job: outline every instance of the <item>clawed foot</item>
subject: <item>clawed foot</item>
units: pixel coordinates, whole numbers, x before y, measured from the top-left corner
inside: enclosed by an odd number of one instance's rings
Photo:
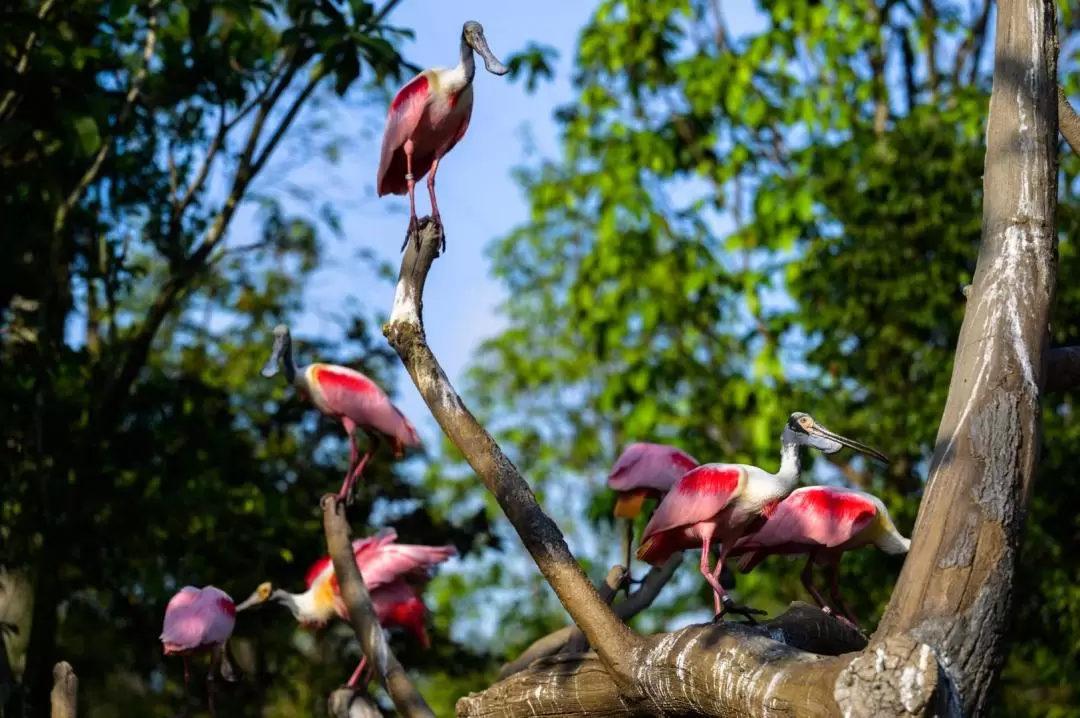
[[[405,251],[410,239],[414,239],[414,244],[417,250],[419,249],[419,222],[417,217],[414,214],[410,219],[407,229],[406,236],[401,246],[399,251]]]
[[[727,614],[734,614],[744,616],[752,624],[757,625],[757,621],[752,617],[755,615],[767,615],[767,611],[761,609],[757,609],[737,604],[729,598],[725,596],[721,610],[714,618],[714,623],[719,623],[723,621],[723,617]]]

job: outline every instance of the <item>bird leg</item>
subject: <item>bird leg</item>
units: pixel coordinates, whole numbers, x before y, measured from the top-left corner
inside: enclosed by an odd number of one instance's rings
[[[626,521],[622,543],[625,560],[624,567],[627,571],[625,585],[626,593],[628,597],[630,593],[630,587],[634,582],[630,570],[633,555],[632,551],[634,535],[634,522],[632,517],[624,520]]]
[[[358,451],[356,443],[356,426],[354,422],[347,417],[342,417],[341,421],[346,431],[350,452],[350,456],[349,465],[343,483],[342,488],[339,490],[338,499],[348,501],[348,489],[351,488],[351,480],[358,463]]]
[[[345,501],[348,506],[354,501],[353,490],[362,473],[368,462],[373,456],[379,445],[379,438],[377,434],[370,432],[366,432],[369,439],[369,447],[367,451],[349,475],[338,496],[338,499]]]
[[[403,251],[410,237],[415,236],[416,247],[419,249],[419,243],[418,220],[416,213],[414,187],[415,189],[415,182],[412,167],[412,162],[414,150],[414,142],[410,139],[405,141],[403,148],[406,158],[406,179],[410,205],[410,219],[408,227],[406,239],[401,248]]]
[[[807,562],[800,576],[801,581],[804,587],[825,613],[832,614],[832,609],[826,602],[820,593],[813,584],[813,567],[815,563],[816,556],[812,551],[809,555]]]
[[[206,679],[206,683],[208,706],[210,715],[216,718],[215,696],[216,692],[216,674],[219,670],[222,659],[222,653],[220,647],[216,647],[211,650],[211,658],[209,671]]]
[[[433,161],[431,169],[428,178],[427,183],[432,209],[432,216],[436,223],[441,227],[443,226],[437,204],[435,189],[435,178],[439,162],[439,158],[436,156]],[[444,253],[446,248],[445,235],[443,231],[440,249],[440,256]]]
[[[366,689],[369,679],[361,682],[360,680],[367,666],[367,661],[366,656],[362,656],[360,661],[346,685],[351,689],[356,689],[358,682],[361,689]]]
[[[735,536],[722,543],[716,566],[707,577],[712,585],[715,591],[720,592],[715,596],[718,602],[715,606],[716,612],[714,622],[721,621],[724,615],[730,613],[744,616],[751,623],[756,625],[757,621],[752,616],[757,615],[767,615],[767,611],[735,603],[727,594],[719,580],[719,576],[723,570],[724,562],[731,547],[735,545],[740,536]]]
[[[837,617],[850,624],[857,630],[861,631],[856,618],[840,594],[838,578],[839,570],[839,559],[829,563],[826,568],[826,572],[829,582],[829,588],[830,596],[842,615]]]

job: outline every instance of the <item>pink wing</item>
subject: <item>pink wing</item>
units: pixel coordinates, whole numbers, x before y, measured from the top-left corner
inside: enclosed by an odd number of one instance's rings
[[[398,535],[393,528],[384,528],[371,536],[353,540],[352,545],[354,557],[359,568],[364,555],[396,540]],[[330,555],[325,555],[312,564],[305,577],[305,587],[309,589],[317,582],[329,579],[335,575]],[[336,580],[334,586],[336,591]]]
[[[641,488],[651,488],[663,492],[668,491],[676,481],[689,471],[699,465],[696,459],[675,447],[653,443],[637,442],[629,445],[620,456],[613,467],[607,481],[608,487],[617,491],[628,491]]]
[[[853,539],[876,517],[878,510],[872,498],[862,492],[838,487],[813,486],[797,489],[777,505],[776,510],[756,533],[746,537],[737,544],[734,551],[741,552],[785,546],[785,552],[799,552],[796,547],[801,546],[807,550],[820,547],[833,548]]]
[[[221,590],[209,585],[201,590],[187,585],[170,601],[166,611],[161,639],[167,653],[193,650],[205,644],[221,643],[231,635],[235,618],[235,607],[231,598]]]
[[[314,373],[314,379],[323,400],[337,414],[348,417],[359,427],[372,429],[398,440],[407,446],[420,446],[420,441],[415,429],[399,409],[394,406],[385,392],[370,378],[358,371],[334,365],[319,365]]]
[[[643,534],[642,542],[652,535],[675,528],[686,527],[711,519],[726,507],[745,475],[746,469],[740,465],[726,464],[704,464],[686,473],[673,485],[671,490],[658,505]]]
[[[389,194],[404,194],[407,190],[403,152],[399,152],[405,142],[416,132],[430,96],[429,79],[424,71],[410,80],[395,96],[389,110],[382,143],[380,161],[377,177],[377,193],[379,197]],[[414,174],[418,178],[423,175],[414,169]]]
[[[379,550],[367,552],[358,562],[365,583],[369,589],[374,589],[392,582],[399,578],[408,575],[425,580],[429,577],[429,569],[434,566],[443,562],[456,555],[456,550],[452,545],[440,546],[433,546],[402,544],[389,544]]]
[[[403,581],[395,581],[372,592],[372,599],[380,625],[386,628],[399,627],[411,632],[425,648],[431,647],[424,623],[427,610],[419,591]]]

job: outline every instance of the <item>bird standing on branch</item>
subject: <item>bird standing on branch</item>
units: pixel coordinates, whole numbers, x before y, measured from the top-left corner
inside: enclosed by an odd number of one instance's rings
[[[191,586],[184,586],[167,604],[161,636],[165,655],[179,655],[183,657],[184,671],[185,695],[190,692],[189,657],[194,654],[208,652],[212,657],[207,679],[207,694],[210,713],[215,716],[215,675],[222,665],[225,641],[232,635],[235,623],[236,606],[230,596],[214,586],[208,586],[201,589]]]
[[[888,459],[876,450],[830,431],[818,423],[808,413],[796,412],[791,415],[781,435],[781,463],[779,471],[773,474],[755,466],[736,464],[706,464],[690,471],[679,479],[658,506],[645,530],[637,557],[653,565],[660,565],[675,552],[701,546],[700,571],[713,589],[716,618],[720,619],[725,613],[738,613],[753,621],[753,615],[765,612],[735,604],[717,580],[726,558],[737,541],[744,535],[753,531],[775,511],[777,504],[795,488],[801,471],[801,446],[809,446],[832,454],[846,446],[887,463]],[[715,569],[709,568],[709,551],[714,541],[721,544]]]
[[[410,205],[409,237],[417,227],[414,191],[415,182],[429,172],[427,183],[434,221],[442,226],[434,186],[438,163],[463,137],[469,125],[473,104],[472,84],[475,76],[474,51],[482,57],[487,70],[496,75],[504,75],[510,70],[497,59],[488,46],[482,25],[471,20],[464,24],[461,37],[459,64],[453,68],[433,68],[419,73],[400,89],[392,101],[388,114],[381,149],[381,155],[377,178],[377,196],[408,194]]]
[[[351,504],[353,487],[378,446],[381,435],[389,437],[392,443],[395,458],[402,458],[406,447],[419,447],[421,443],[415,428],[378,385],[363,373],[343,366],[321,363],[314,363],[300,368],[293,358],[290,330],[284,324],[274,328],[274,343],[271,356],[261,372],[264,377],[271,378],[277,374],[279,363],[283,366],[286,380],[308,396],[317,409],[326,415],[340,420],[346,430],[350,451],[350,464],[338,498]],[[369,436],[369,449],[359,461],[356,437],[357,428]]]
[[[397,533],[392,529],[385,529],[370,537],[353,540],[352,545],[354,558],[370,595],[380,625],[387,629],[400,628],[411,634],[426,648],[431,647],[425,626],[427,611],[422,599],[422,587],[431,579],[434,567],[457,554],[453,545],[433,546],[396,543]],[[242,611],[257,605],[273,602],[286,606],[304,629],[311,630],[322,629],[334,616],[351,623],[335,574],[331,558],[328,554],[316,561],[309,569],[305,579],[306,591],[298,594],[275,588],[268,581],[262,584],[235,610]],[[364,656],[348,682],[349,688],[356,685],[366,665]]]
[[[911,542],[897,531],[882,501],[873,495],[857,490],[828,486],[811,486],[797,489],[779,503],[760,529],[736,542],[729,556],[740,556],[739,570],[747,573],[767,556],[782,554],[810,554],[800,578],[805,588],[827,614],[837,609],[841,617],[858,628],[857,620],[840,595],[838,579],[839,563],[844,552],[872,544],[888,554],[906,554]],[[835,606],[830,607],[813,585],[813,568],[815,564],[824,566],[829,580],[829,592]]]

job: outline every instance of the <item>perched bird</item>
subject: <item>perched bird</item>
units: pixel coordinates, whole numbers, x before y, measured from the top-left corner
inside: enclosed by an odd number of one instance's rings
[[[387,629],[400,628],[413,635],[426,648],[431,646],[424,625],[426,610],[421,593],[413,584],[424,586],[431,578],[434,567],[456,555],[456,550],[452,545],[432,546],[396,543],[397,535],[393,529],[385,529],[370,537],[354,540],[352,544],[354,557],[370,595],[380,624]],[[319,629],[335,617],[350,622],[347,609],[341,597],[331,558],[327,555],[315,561],[305,577],[306,591],[298,594],[275,588],[268,582],[261,584],[252,595],[237,607],[238,612],[270,601],[287,607],[299,623],[307,630]],[[366,659],[361,661],[349,682],[350,688],[356,684],[366,664]]]
[[[835,453],[845,445],[887,463],[887,458],[878,451],[828,430],[807,413],[797,412],[791,415],[781,435],[781,466],[775,475],[755,466],[736,464],[706,464],[690,471],[679,479],[658,506],[645,530],[637,557],[653,565],[660,565],[674,552],[701,546],[700,571],[714,591],[714,606],[718,620],[726,613],[738,613],[753,621],[752,615],[765,612],[734,604],[717,579],[732,548],[743,535],[752,531],[774,512],[778,503],[794,489],[801,471],[801,446],[809,446],[827,453]],[[715,570],[709,567],[709,550],[714,541],[721,544]]]
[[[472,85],[475,74],[474,51],[482,57],[487,70],[496,75],[504,75],[510,70],[497,59],[488,46],[482,25],[471,20],[463,25],[460,46],[460,61],[455,68],[433,68],[419,73],[400,89],[392,101],[386,121],[377,178],[377,196],[409,194],[410,207],[409,236],[417,225],[414,191],[415,181],[422,178],[430,171],[427,183],[434,221],[441,224],[434,184],[439,161],[464,137],[470,121],[473,105]]]
[[[347,433],[350,451],[350,465],[338,497],[351,503],[352,488],[376,450],[382,435],[390,438],[396,459],[402,457],[406,447],[419,447],[421,443],[415,428],[378,385],[361,372],[338,365],[318,363],[299,368],[293,357],[291,335],[287,326],[278,324],[273,331],[274,341],[271,355],[261,372],[264,377],[271,378],[277,374],[279,362],[283,367],[286,380],[308,396],[317,409],[326,415],[340,420]],[[369,436],[369,449],[359,461],[355,434],[358,429]]]
[[[214,692],[215,674],[222,666],[225,643],[232,633],[235,623],[236,606],[230,596],[214,586],[208,586],[201,589],[191,586],[184,586],[167,604],[161,637],[165,655],[181,655],[184,661],[185,694],[189,692],[189,656],[197,653],[210,652],[211,664],[207,679],[207,689],[210,713],[215,716]]]
[[[649,498],[661,498],[683,474],[699,465],[698,461],[685,452],[675,447],[656,443],[636,442],[628,445],[620,455],[613,466],[607,479],[607,486],[618,493],[614,513],[615,517],[626,520],[623,546],[625,557],[625,567],[629,570],[631,565],[634,520],[640,513],[645,500]]]
[[[729,556],[740,556],[739,571],[748,572],[767,556],[782,554],[810,554],[800,580],[817,603],[829,614],[836,608],[842,617],[858,628],[858,621],[839,594],[838,569],[843,553],[872,544],[888,554],[906,554],[911,542],[898,532],[881,500],[871,494],[852,489],[828,486],[811,486],[797,489],[780,502],[761,528],[736,542]],[[815,564],[825,567],[834,606],[830,607],[813,585],[813,568]]]

